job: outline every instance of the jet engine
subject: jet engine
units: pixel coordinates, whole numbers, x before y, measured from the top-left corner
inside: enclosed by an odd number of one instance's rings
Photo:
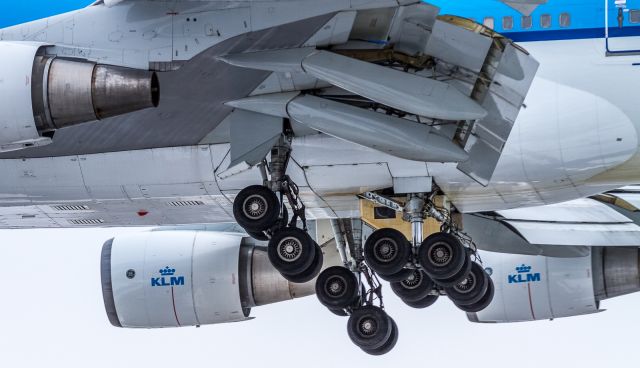
[[[238,233],[188,230],[160,230],[128,235],[109,240],[103,246],[101,260],[102,289],[106,311],[111,324],[117,327],[148,328],[194,326],[247,320],[252,307],[283,301],[315,294],[315,280],[302,284],[288,283],[270,263],[265,247],[259,245],[247,235]],[[326,257],[325,266],[331,263],[331,257]]]
[[[0,42],[0,152],[4,152],[48,144],[57,129],[158,106],[159,100],[159,83],[156,74],[148,71],[105,65],[78,59],[68,59],[46,55],[46,45],[30,42]]]
[[[468,314],[468,318],[473,322],[492,323],[518,322],[551,319],[596,313],[600,311],[600,301],[614,297],[640,291],[640,249],[632,247],[592,247],[588,256],[573,258],[563,258],[482,252],[482,258],[487,272],[491,274],[495,285],[495,295],[491,304],[481,312]]]

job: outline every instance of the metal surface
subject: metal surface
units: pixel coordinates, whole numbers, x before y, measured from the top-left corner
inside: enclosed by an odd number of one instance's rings
[[[596,299],[600,301],[640,291],[640,249],[637,247],[597,247],[592,249],[593,279]]]
[[[315,294],[315,278],[308,282],[300,284],[291,283],[284,278],[271,264],[268,258],[266,247],[259,246],[254,249],[252,261],[252,289],[255,306],[259,306],[303,297]],[[324,261],[322,269],[341,264],[340,258],[337,252],[331,250],[336,248],[334,242],[328,242],[323,249],[323,257]]]
[[[307,95],[293,100],[287,106],[287,112],[292,119],[302,124],[332,136],[381,151],[391,155],[411,160],[423,162],[460,162],[468,159],[468,155],[458,146],[448,139],[434,133],[429,126],[321,98]]]
[[[424,217],[425,200],[421,195],[411,194],[404,209],[404,212],[408,217],[412,227],[412,243],[415,248],[419,247],[423,240],[423,227],[425,218]]]
[[[96,115],[93,102],[93,76],[95,67],[94,63],[81,62],[61,59],[53,60],[48,77],[48,95],[49,107],[55,128],[60,128],[82,122],[87,122],[96,120]]]
[[[155,73],[141,70],[95,64],[90,62],[38,57],[34,69],[34,78],[41,78],[42,82],[36,82],[32,95],[34,103],[34,114],[39,132],[44,133],[79,124],[158,106],[160,93],[158,78]]]
[[[345,240],[344,233],[341,228],[339,219],[331,219],[330,221],[334,236],[337,249],[341,259],[342,263],[346,266],[350,264],[347,254],[346,249],[347,245]]]
[[[594,295],[591,256],[571,258],[560,258],[480,252],[484,268],[489,270],[495,286],[495,295],[490,305],[484,311],[469,315],[471,321],[490,323],[499,323],[544,320],[590,314],[599,312],[599,304]]]
[[[303,43],[331,18],[331,15],[323,15],[259,31],[246,33],[223,41],[194,57],[178,71],[170,73],[162,73],[158,75],[162,91],[162,102],[157,109],[146,110],[122,116],[60,130],[56,134],[56,142],[45,150],[24,150],[17,154],[2,154],[0,158],[45,157],[135,150],[158,147],[190,146],[197,144],[225,119],[232,109],[222,103],[248,96],[269,74],[265,72],[235,68],[217,60],[217,56],[228,53],[239,53],[249,50],[257,51],[266,49],[298,47]]]
[[[39,43],[25,42],[2,42],[0,48],[0,152],[6,151],[19,150],[27,147],[46,144],[52,142],[47,138],[41,138],[38,133],[33,115],[32,90],[40,85],[37,81],[33,81],[32,77],[36,56],[44,45]]]
[[[104,119],[151,107],[158,107],[160,100],[160,86],[156,73],[140,70],[102,65],[96,65],[93,76],[92,94],[95,113],[98,119]]]

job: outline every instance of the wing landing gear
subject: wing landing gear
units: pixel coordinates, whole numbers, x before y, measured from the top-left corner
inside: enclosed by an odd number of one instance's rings
[[[249,235],[258,240],[269,241],[268,250],[268,256],[273,266],[288,280],[295,283],[302,283],[310,281],[318,275],[322,266],[323,258],[319,245],[308,235],[305,212],[305,207],[299,197],[299,188],[286,173],[291,151],[291,136],[283,134],[279,141],[275,144],[271,151],[270,163],[266,159],[259,165],[263,178],[263,185],[256,185],[245,188],[236,196],[233,206],[234,216],[239,225],[243,227]],[[288,206],[293,214],[290,220]],[[298,228],[299,219],[303,227]]]

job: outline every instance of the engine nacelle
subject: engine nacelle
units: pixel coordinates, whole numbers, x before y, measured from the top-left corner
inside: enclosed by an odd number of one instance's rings
[[[291,284],[270,265],[265,247],[257,245],[255,241],[245,234],[187,230],[159,230],[127,235],[110,240],[103,246],[101,265],[102,287],[105,306],[110,322],[116,327],[152,328],[189,326],[241,321],[248,319],[252,307],[283,301],[315,294],[315,280],[302,284]]]
[[[64,127],[102,119],[156,106],[159,102],[159,81],[154,72],[104,65],[77,59],[66,59],[45,55],[46,45],[29,42],[10,42],[2,41],[0,45],[0,152],[4,152],[48,144],[56,130]]]
[[[481,312],[468,314],[469,319],[473,322],[493,323],[529,321],[551,319],[589,314],[599,312],[600,300],[640,291],[640,249],[628,247],[593,247],[589,256],[574,258],[560,258],[484,252],[481,253],[482,260],[495,285],[495,295],[491,304]]]

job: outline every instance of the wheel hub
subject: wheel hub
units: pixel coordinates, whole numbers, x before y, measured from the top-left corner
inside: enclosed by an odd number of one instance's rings
[[[377,323],[374,319],[366,317],[360,321],[359,326],[359,331],[362,335],[367,336],[371,336],[375,334],[377,330]]]
[[[454,287],[458,292],[463,293],[467,293],[474,289],[474,288],[476,284],[476,278],[474,274],[470,273],[466,278],[459,283],[454,286]]]
[[[268,209],[268,204],[266,200],[262,196],[258,195],[251,195],[244,201],[243,206],[244,212],[247,217],[254,220],[260,219],[262,217],[267,213]]]
[[[326,290],[328,294],[336,298],[342,296],[346,291],[346,281],[341,277],[336,276],[327,280],[326,286]]]
[[[391,239],[387,238],[383,238],[378,241],[374,246],[374,255],[376,259],[381,262],[388,262],[394,259],[397,253],[397,244]]]
[[[444,243],[435,243],[432,247],[429,253],[429,259],[432,264],[436,266],[441,267],[445,266],[451,262],[452,258],[452,250],[448,244]]]
[[[300,257],[302,248],[300,243],[297,238],[291,237],[287,237],[282,240],[278,245],[278,254],[281,259],[288,262],[291,262],[295,260]]]
[[[416,270],[409,276],[409,277],[401,282],[404,288],[409,289],[414,289],[418,287],[422,283],[423,277],[420,271]]]

